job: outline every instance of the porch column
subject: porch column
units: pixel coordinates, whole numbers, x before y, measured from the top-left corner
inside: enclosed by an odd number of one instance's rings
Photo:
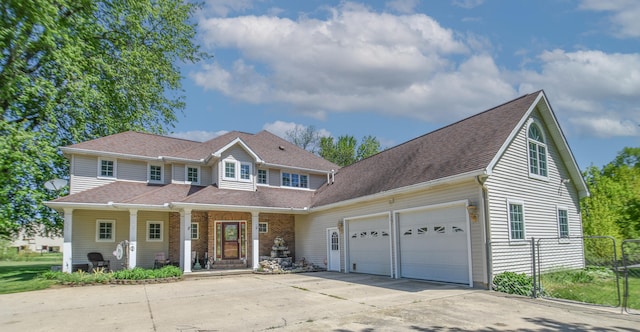
[[[73,272],[72,269],[73,265],[72,264],[72,218],[73,208],[64,208],[64,215],[63,234],[64,238],[63,247],[63,258],[62,271],[69,273]]]
[[[254,270],[257,270],[259,267],[259,212],[252,212],[252,265]]]
[[[185,209],[180,212],[180,236],[182,240],[180,249],[182,258],[180,263],[180,267],[182,268],[184,273],[188,273],[192,272],[191,269],[191,209]]]
[[[137,209],[130,209],[129,232],[129,245],[128,268],[130,269],[136,268],[137,260]]]

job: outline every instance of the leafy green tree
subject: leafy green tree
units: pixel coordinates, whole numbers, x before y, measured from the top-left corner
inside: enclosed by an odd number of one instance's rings
[[[357,140],[352,136],[348,135],[340,136],[335,142],[333,137],[322,137],[320,140],[319,155],[324,158],[340,166],[346,166],[368,157],[379,152],[380,150],[380,143],[374,136],[367,136],[363,138],[362,142],[358,147]]]
[[[41,204],[60,195],[43,189],[44,181],[57,177],[68,178],[68,168],[57,147],[128,130],[136,130],[164,133],[176,120],[175,112],[184,108],[178,65],[182,62],[196,62],[206,57],[193,42],[197,30],[191,20],[198,6],[178,0],[130,1],[126,0],[2,0],[0,7],[0,234],[13,234],[20,228],[32,229],[41,224],[51,230],[59,230],[62,224],[57,214]]]
[[[640,238],[640,148],[627,148],[622,150],[613,161],[599,169],[593,166],[586,170],[585,178],[592,196],[582,200],[583,218],[584,218],[583,227],[585,235],[605,235],[614,237],[619,244],[623,239]],[[605,256],[611,250],[603,247],[596,248],[594,244],[587,245],[587,249]]]

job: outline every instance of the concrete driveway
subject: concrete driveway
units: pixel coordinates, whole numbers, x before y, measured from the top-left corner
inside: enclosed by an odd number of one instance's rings
[[[640,316],[619,314],[619,309],[609,310],[510,296],[487,291],[411,280],[397,280],[366,275],[324,272],[303,274],[269,275],[250,274],[233,276],[190,278],[180,282],[145,285],[117,285],[59,288],[23,293],[0,295],[0,331],[262,331],[266,330],[303,331],[556,331],[640,331]]]

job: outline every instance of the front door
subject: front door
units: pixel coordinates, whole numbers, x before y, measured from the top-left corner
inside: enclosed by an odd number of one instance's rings
[[[327,230],[327,234],[328,256],[327,269],[331,271],[340,271],[340,248],[339,233],[337,228],[329,228]]]
[[[222,259],[239,259],[240,242],[239,231],[239,223],[222,223]]]

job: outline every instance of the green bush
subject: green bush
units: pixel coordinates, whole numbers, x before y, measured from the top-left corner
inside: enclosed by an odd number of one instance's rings
[[[90,273],[79,271],[71,273],[66,273],[58,271],[47,271],[41,274],[40,278],[47,280],[52,280],[64,284],[85,284],[108,283],[114,280],[134,280],[157,279],[163,279],[182,276],[182,272],[178,267],[172,266],[166,266],[160,269],[146,269],[140,268],[128,269],[111,272],[106,272],[102,269],[97,269]]]
[[[495,276],[493,280],[493,289],[497,291],[506,293],[510,294],[514,294],[528,296],[532,296],[533,292],[533,277],[527,276],[524,272],[519,274],[514,272],[504,272]]]

